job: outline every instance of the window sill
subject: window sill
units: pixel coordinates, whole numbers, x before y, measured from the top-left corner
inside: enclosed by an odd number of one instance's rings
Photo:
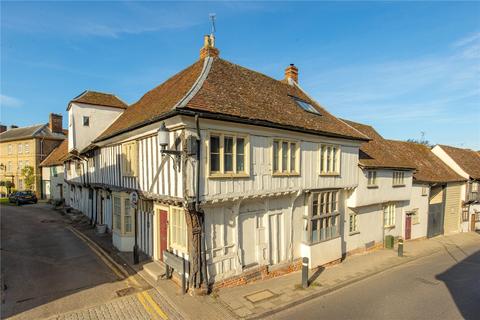
[[[404,184],[396,184],[391,187],[396,188],[404,187],[407,185]]]
[[[331,176],[335,177],[336,176],[340,176],[340,173],[321,173],[318,175],[323,176]]]
[[[389,226],[384,226],[384,229],[394,229],[395,227],[395,225],[387,225]]]
[[[350,232],[349,235],[350,236],[352,236],[360,234],[360,231],[352,231],[354,232]]]
[[[249,174],[245,173],[216,173],[208,175],[210,176],[208,177],[212,179],[231,178],[249,178],[250,176]]]
[[[377,185],[367,185],[367,188],[370,189],[377,189],[380,187]]]
[[[276,173],[272,173],[273,178],[274,177],[278,177],[293,176],[300,176],[300,174],[298,173],[284,173],[278,172]]]

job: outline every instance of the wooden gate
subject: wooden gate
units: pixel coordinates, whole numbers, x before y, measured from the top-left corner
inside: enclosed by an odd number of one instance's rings
[[[407,240],[411,239],[411,224],[412,226],[411,220],[412,220],[411,216],[406,216],[405,223],[405,240]]]

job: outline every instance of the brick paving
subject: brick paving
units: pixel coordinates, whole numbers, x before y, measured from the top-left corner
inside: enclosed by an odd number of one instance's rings
[[[154,288],[140,293],[134,294],[116,299],[106,303],[91,307],[66,313],[48,318],[50,320],[99,320],[104,319],[137,320],[160,319],[183,319],[173,306],[166,302],[158,292]],[[149,302],[148,299],[142,298],[144,293],[148,294],[156,305],[156,307]],[[161,310],[158,312],[154,309]]]

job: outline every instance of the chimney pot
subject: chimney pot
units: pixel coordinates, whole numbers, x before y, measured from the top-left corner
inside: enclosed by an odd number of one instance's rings
[[[204,38],[204,45],[200,50],[200,59],[203,59],[209,56],[212,57],[218,57],[219,55],[219,51],[215,46],[215,38],[213,34],[209,35],[205,35]]]
[[[63,116],[60,114],[50,113],[49,122],[49,127],[52,133],[63,133],[63,124],[62,126]]]
[[[298,83],[298,69],[292,62],[285,70],[285,79],[289,84],[292,81],[296,83]]]

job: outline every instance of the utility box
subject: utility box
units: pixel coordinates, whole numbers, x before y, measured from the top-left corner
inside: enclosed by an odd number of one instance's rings
[[[392,249],[394,248],[394,237],[391,235],[387,235],[386,237],[385,235],[385,240],[384,244],[385,248]]]

